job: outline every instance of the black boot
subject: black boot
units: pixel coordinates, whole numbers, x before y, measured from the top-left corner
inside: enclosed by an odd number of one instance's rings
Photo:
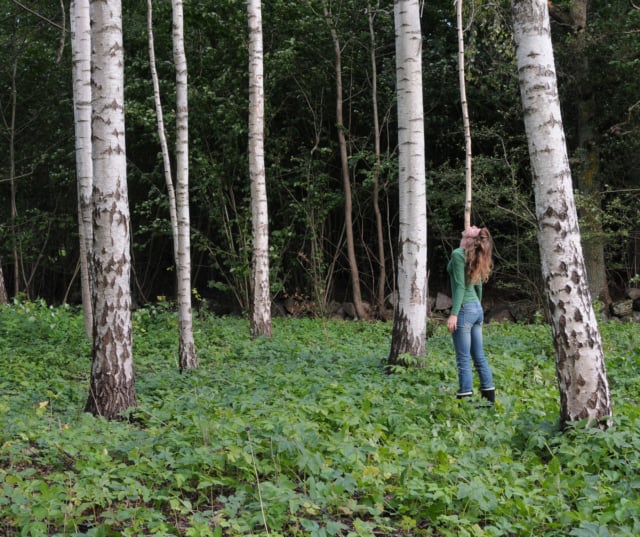
[[[492,388],[488,389],[482,389],[480,390],[481,394],[481,397],[486,400],[486,406],[493,406],[495,402],[495,388]]]

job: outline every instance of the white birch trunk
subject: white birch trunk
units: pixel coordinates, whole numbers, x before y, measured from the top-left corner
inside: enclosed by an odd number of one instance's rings
[[[269,271],[269,245],[268,208],[264,156],[264,92],[261,0],[247,0],[249,35],[249,169],[251,181],[251,197],[253,252],[252,277],[253,297],[253,308],[251,320],[251,333],[252,337],[263,336],[271,337],[272,329]]]
[[[418,0],[394,0],[394,11],[396,42],[396,68],[398,112],[399,166],[399,238],[398,261],[398,301],[395,311],[389,364],[403,363],[402,354],[409,354],[421,363],[425,353],[427,313],[427,237],[425,159],[422,80],[422,41]]]
[[[601,338],[593,308],[586,275],[575,206],[572,183],[557,89],[557,83],[546,0],[513,0],[514,26],[521,95],[532,170],[542,268],[547,294],[557,358],[557,372],[561,402],[561,419],[563,423],[586,419],[591,422],[611,416],[612,410]]]
[[[93,321],[91,296],[92,296],[91,262],[93,242],[92,219],[92,193],[93,173],[91,131],[91,39],[89,0],[74,0],[71,4],[70,15],[72,59],[75,141],[77,186],[78,198],[78,216],[81,286],[85,333],[91,338]]]
[[[160,89],[156,66],[153,26],[153,0],[148,0],[147,5],[147,20],[148,42],[150,65],[154,95],[154,101],[157,119],[157,128],[163,162],[163,166],[169,204],[170,221],[172,233],[174,256],[174,260],[177,265],[179,258],[178,245],[179,241],[178,230],[178,224],[176,208],[176,199],[171,168],[171,163],[166,134],[163,111],[161,101]]]
[[[183,0],[172,0],[173,24],[173,51],[176,74],[176,206],[178,229],[177,287],[179,330],[179,360],[180,370],[198,367],[192,325],[191,280],[190,235],[189,193],[189,157],[188,134],[188,95],[187,64],[184,45],[183,18]]]
[[[130,280],[130,224],[126,169],[124,106],[124,67],[121,6],[120,0],[91,0],[92,33],[92,85],[94,89],[92,100],[93,166],[93,223],[94,227],[93,262],[94,273],[93,304],[94,308],[92,366],[90,388],[86,411],[111,419],[116,418],[127,409],[136,405],[133,365]]]
[[[458,44],[459,83],[464,131],[465,145],[465,197],[464,220],[464,229],[471,227],[472,182],[472,146],[471,139],[470,122],[466,92],[465,67],[464,39],[463,16],[463,0],[456,0]]]

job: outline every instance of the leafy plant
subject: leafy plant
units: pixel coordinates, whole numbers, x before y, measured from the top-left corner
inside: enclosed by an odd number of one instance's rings
[[[490,324],[485,327],[485,342],[499,389],[495,410],[457,402],[455,364],[449,336],[444,326],[432,326],[424,368],[385,374],[383,362],[388,350],[391,326],[383,323],[274,319],[274,338],[251,340],[245,319],[202,315],[194,327],[201,368],[180,376],[176,371],[176,317],[166,305],[138,310],[134,316],[134,346],[139,406],[131,410],[128,421],[109,422],[81,413],[88,384],[90,344],[84,339],[81,314],[73,309],[23,301],[0,312],[0,531],[1,535],[173,536],[402,536],[637,535],[640,531],[640,480],[635,469],[640,452],[640,390],[635,373],[640,363],[640,336],[632,324],[602,324],[615,412],[615,427],[607,432],[578,428],[562,433],[558,426],[558,398],[550,333],[548,325]]]

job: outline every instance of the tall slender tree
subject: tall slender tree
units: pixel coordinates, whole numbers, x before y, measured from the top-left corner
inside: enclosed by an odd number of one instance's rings
[[[398,297],[395,309],[389,364],[404,364],[403,355],[407,354],[417,359],[417,363],[423,363],[426,341],[427,305],[427,234],[424,121],[422,81],[422,39],[420,23],[420,8],[418,0],[394,0],[394,14],[396,38],[396,70],[398,110],[399,219],[398,272]]]
[[[463,0],[456,0],[456,11],[458,42],[458,61],[459,83],[465,145],[465,196],[464,219],[464,229],[470,227],[471,223],[472,183],[472,145],[469,114],[466,90],[465,61],[463,14]]]
[[[21,287],[20,283],[23,276],[21,270],[19,244],[17,233],[17,219],[18,215],[17,204],[16,157],[15,153],[16,147],[16,132],[17,88],[17,76],[19,52],[17,30],[16,26],[18,22],[14,22],[11,44],[12,48],[10,108],[10,118],[8,122],[9,156],[10,206],[11,204],[10,218],[11,236],[13,259],[14,295],[19,295]]]
[[[184,44],[184,21],[182,0],[172,0],[173,26],[173,53],[176,75],[176,207],[178,230],[178,257],[176,261],[177,270],[179,337],[179,362],[180,370],[198,367],[192,325],[191,276],[190,218],[189,205],[189,185],[188,80],[187,63]]]
[[[542,268],[551,319],[561,406],[561,421],[565,423],[585,419],[598,422],[605,428],[612,409],[601,338],[591,300],[581,245],[570,170],[557,88],[557,82],[550,30],[547,0],[512,0],[517,60],[525,127],[531,162]]]
[[[93,143],[93,265],[94,275],[93,298],[93,340],[90,390],[85,410],[112,420],[136,403],[132,349],[131,297],[130,286],[130,220],[126,168],[124,105],[124,60],[122,34],[121,0],[91,0],[92,37],[92,121]]]
[[[374,9],[370,1],[367,5],[367,12],[369,25],[372,99],[372,109],[374,133],[374,143],[375,161],[373,173],[373,207],[376,225],[376,239],[378,255],[378,276],[376,294],[376,308],[379,318],[387,320],[385,304],[386,269],[386,259],[382,213],[380,207],[380,171],[382,167],[381,148],[381,138],[378,99],[378,80],[376,46],[376,37],[374,23],[380,2],[378,1]]]
[[[182,15],[178,13],[178,20],[176,25],[176,12],[182,9],[181,5],[173,9],[174,24],[173,28],[174,58],[176,62],[177,94],[177,102],[183,102],[184,110],[176,113],[177,131],[176,147],[179,189],[181,183],[186,183],[180,191],[182,195],[179,204],[174,185],[160,92],[160,88],[156,65],[153,24],[153,1],[147,0],[147,24],[149,59],[157,121],[157,128],[160,144],[169,205],[169,211],[172,234],[174,259],[176,274],[179,330],[179,370],[198,367],[192,326],[190,248],[190,229],[188,187],[188,124],[181,129],[181,125],[188,120],[188,103],[186,95],[186,80],[182,83],[177,80],[186,77],[186,62],[184,54]],[[184,212],[186,203],[186,217],[179,218],[179,211]],[[184,75],[180,74],[180,68],[184,68]],[[182,45],[175,43],[182,38]],[[176,56],[176,46],[178,51]]]
[[[4,276],[2,268],[2,261],[0,258],[0,305],[9,303],[8,302],[8,296],[5,283]]]
[[[93,321],[91,292],[92,282],[90,265],[93,243],[92,218],[92,194],[93,172],[91,136],[91,51],[90,6],[89,0],[73,0],[70,8],[74,114],[76,165],[78,200],[78,217],[81,287],[85,330],[87,337],[91,337]]]
[[[264,158],[264,94],[263,61],[262,18],[261,0],[247,0],[249,35],[249,168],[251,182],[252,238],[252,280],[253,302],[251,321],[251,333],[253,337],[262,336],[270,337],[272,332],[269,272],[269,241],[268,206]]]
[[[156,64],[154,31],[153,26],[153,0],[147,0],[147,31],[150,69],[152,81],[156,114],[158,135],[163,163],[163,167],[169,205],[169,211],[173,243],[174,263],[179,263],[179,251],[178,246],[179,242],[178,225],[176,198],[168,143],[167,140],[159,81]]]
[[[342,71],[342,48],[337,30],[332,15],[329,10],[326,0],[323,0],[322,4],[325,21],[331,34],[334,49],[336,98],[336,123],[340,153],[341,171],[344,194],[344,209],[347,255],[350,270],[352,295],[355,311],[358,318],[365,319],[369,317],[369,313],[365,309],[362,297],[360,281],[360,276],[355,249],[355,241],[353,227],[353,203],[347,144],[345,133],[346,129],[344,122],[344,105]]]

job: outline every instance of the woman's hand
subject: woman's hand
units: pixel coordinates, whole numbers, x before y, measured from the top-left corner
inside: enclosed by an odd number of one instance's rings
[[[447,320],[447,327],[449,332],[452,333],[457,329],[457,315],[450,315]]]

